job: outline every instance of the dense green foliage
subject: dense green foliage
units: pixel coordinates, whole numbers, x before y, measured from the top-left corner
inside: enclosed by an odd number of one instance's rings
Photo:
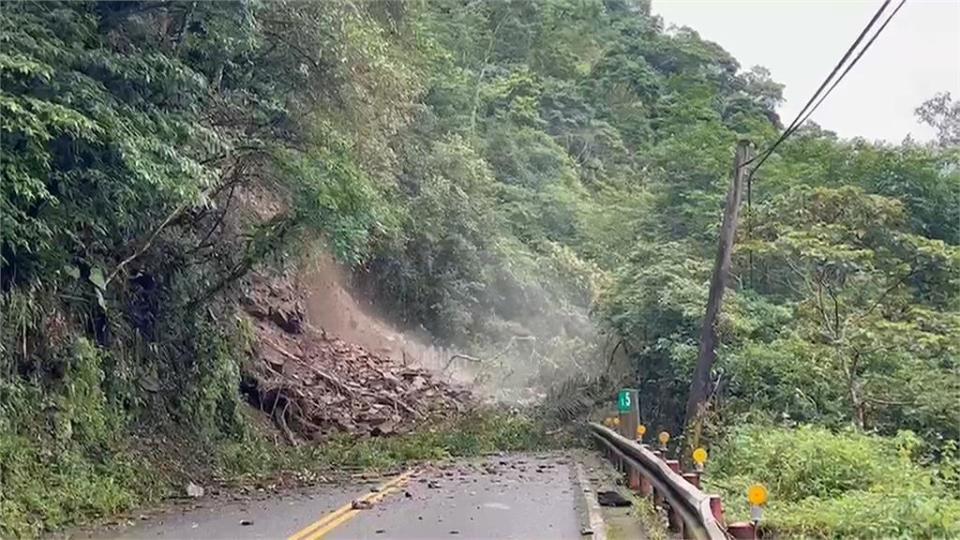
[[[691,375],[722,204],[736,141],[745,137],[761,148],[778,134],[781,88],[760,66],[745,70],[723,49],[686,28],[667,29],[642,0],[564,0],[481,2],[422,0],[408,2],[8,2],[0,14],[0,100],[3,180],[0,199],[0,348],[0,522],[35,531],[129,506],[144,494],[132,486],[123,444],[132,431],[186,432],[214,448],[235,444],[247,437],[238,389],[251,335],[232,315],[249,271],[285,266],[319,237],[397,320],[486,358],[507,349],[496,368],[546,380],[616,378],[640,388],[645,421],[677,429]],[[960,386],[960,107],[941,94],[916,111],[939,133],[937,142],[893,144],[841,139],[812,125],[799,130],[754,176],[736,248],[733,279],[719,327],[721,342],[707,435],[717,437],[745,418],[791,426],[798,422],[889,436],[910,428],[921,442],[903,462],[891,458],[882,465],[912,476],[920,459],[940,463],[959,437],[955,409]],[[844,490],[783,498],[813,513],[857,506]],[[841,454],[874,444],[872,436],[856,434],[832,443]],[[953,528],[928,523],[923,511],[896,514],[933,535]],[[587,395],[566,384],[561,398]],[[766,441],[760,432],[745,430],[736,436]],[[431,439],[433,447],[455,447],[461,442]],[[932,474],[931,486],[950,475],[944,468]],[[824,523],[819,531],[841,530],[848,525]],[[483,448],[511,442],[480,440]]]
[[[767,485],[773,497],[764,517],[783,534],[805,537],[901,537],[948,538],[960,534],[960,501],[952,495],[958,486],[955,468],[938,475],[931,469],[918,466],[915,461],[921,442],[911,432],[901,432],[896,437],[886,438],[849,432],[834,433],[822,428],[807,426],[791,429],[757,425],[743,425],[733,432],[707,474],[710,487],[721,491],[732,510],[746,514],[745,494],[749,485],[759,481]],[[945,465],[957,467],[956,456],[952,454]]]

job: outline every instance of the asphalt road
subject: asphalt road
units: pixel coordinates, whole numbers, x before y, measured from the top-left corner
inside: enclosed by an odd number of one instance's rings
[[[499,456],[421,468],[380,483],[318,488],[304,493],[278,496],[255,502],[213,503],[207,507],[150,518],[127,528],[102,531],[72,538],[95,538],[101,540],[135,539],[198,540],[231,539],[351,540],[356,539],[512,539],[581,540],[581,529],[590,522],[584,507],[583,491],[577,484],[574,464],[569,458],[556,455]]]

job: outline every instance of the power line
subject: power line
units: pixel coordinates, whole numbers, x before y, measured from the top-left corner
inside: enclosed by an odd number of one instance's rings
[[[754,174],[777,148],[783,142],[805,123],[857,63],[864,54],[871,46],[903,6],[907,0],[901,0],[894,10],[889,14],[882,24],[821,97],[820,94],[840,69],[886,9],[891,0],[885,0],[828,76],[807,103],[781,135],[768,149],[742,164],[741,167],[749,166],[753,161],[760,160],[749,172],[746,176],[747,192],[747,237],[752,237],[752,181]],[[753,252],[748,250],[749,280],[750,287],[753,288]]]
[[[892,19],[903,6],[907,0],[902,0],[885,20],[878,30],[864,46],[853,60],[841,74],[839,78],[833,83],[827,91],[817,102],[813,107],[803,118],[798,124],[794,131],[807,120],[833,90],[860,59],[866,51],[883,31]]]
[[[885,0],[827,77],[790,124],[776,141],[767,149],[742,165],[747,166],[754,162],[758,162],[751,171],[750,176],[764,163],[777,147],[796,131],[812,114],[859,60],[907,0],[902,0],[899,4],[841,74],[825,93],[821,95],[869,32],[889,5],[891,0]]]

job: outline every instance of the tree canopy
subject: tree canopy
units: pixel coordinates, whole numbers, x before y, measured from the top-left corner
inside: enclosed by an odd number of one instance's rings
[[[334,2],[254,1],[8,2],[0,13],[0,168],[0,307],[3,311],[0,376],[0,457],[41,456],[39,444],[94,460],[121,435],[147,419],[229,438],[241,429],[239,365],[249,338],[232,317],[254,271],[281,271],[320,241],[401,326],[426,329],[436,341],[485,356],[520,337],[535,344],[505,362],[537,383],[619,376],[641,390],[642,417],[676,429],[682,419],[735,144],[745,138],[761,149],[778,137],[783,87],[762,67],[743,68],[731,54],[688,28],[667,27],[644,0]],[[735,248],[732,282],[718,327],[721,341],[710,406],[717,429],[751,418],[786,425],[809,423],[888,435],[910,428],[928,445],[922,455],[935,460],[958,434],[955,397],[960,393],[960,105],[944,92],[917,106],[917,118],[937,129],[936,141],[891,143],[843,138],[810,123],[783,143],[754,177]],[[26,504],[2,508],[2,520],[41,512]]]

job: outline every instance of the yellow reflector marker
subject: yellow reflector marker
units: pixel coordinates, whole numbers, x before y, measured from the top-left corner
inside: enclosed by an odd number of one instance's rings
[[[659,434],[658,438],[661,444],[666,445],[670,439],[670,435],[668,432],[664,431]]]
[[[701,448],[698,448],[693,451],[692,456],[693,461],[699,465],[703,465],[708,459],[708,455],[705,449]]]
[[[636,434],[638,438],[642,439],[646,432],[646,428],[645,425],[641,424],[637,426],[636,430]]]
[[[620,425],[620,419],[615,417],[615,418],[612,419],[613,426],[615,426],[615,427]]]
[[[768,497],[768,491],[762,484],[755,484],[750,486],[747,493],[748,502],[752,505],[759,506],[766,504]]]

